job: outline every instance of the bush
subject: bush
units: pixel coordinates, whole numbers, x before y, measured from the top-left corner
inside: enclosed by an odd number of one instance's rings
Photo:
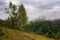
[[[1,37],[0,40],[2,40]]]
[[[0,37],[4,36],[5,34],[2,30],[1,28],[0,30]]]

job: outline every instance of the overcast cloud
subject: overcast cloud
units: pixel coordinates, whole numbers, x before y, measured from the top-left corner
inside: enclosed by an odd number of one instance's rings
[[[46,17],[46,19],[55,19],[60,18],[60,0],[0,0],[0,18],[3,19],[4,19],[8,16],[5,14],[4,13],[3,11],[6,10],[3,8],[7,7],[7,6],[10,1],[17,5],[20,5],[18,4],[23,3],[27,12],[27,17],[28,15],[29,20],[31,20],[35,19],[39,17]],[[3,16],[7,16],[5,17]]]

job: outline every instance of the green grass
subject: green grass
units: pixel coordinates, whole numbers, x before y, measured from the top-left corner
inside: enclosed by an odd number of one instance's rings
[[[40,36],[33,33],[28,33],[21,31],[8,28],[2,27],[0,27],[5,34],[4,36],[0,37],[0,39],[5,40],[53,40],[55,39],[47,38],[44,36]]]

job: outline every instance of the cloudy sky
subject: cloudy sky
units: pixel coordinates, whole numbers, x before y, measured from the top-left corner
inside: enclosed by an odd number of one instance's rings
[[[9,2],[13,2],[13,4],[19,5],[20,3],[24,4],[27,14],[27,15],[29,19],[30,20],[37,19],[35,18],[43,17],[47,19],[56,19],[60,18],[60,0],[0,0],[0,19],[5,19],[9,16],[6,14],[4,14],[5,10],[5,6],[6,8]]]

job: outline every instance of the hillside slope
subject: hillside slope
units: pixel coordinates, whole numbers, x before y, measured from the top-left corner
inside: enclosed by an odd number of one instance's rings
[[[2,29],[5,34],[3,37],[0,37],[2,40],[55,40],[53,39],[47,38],[43,36],[35,35],[37,34],[23,32],[18,30],[10,29],[11,28],[0,27],[1,28],[2,28]]]

